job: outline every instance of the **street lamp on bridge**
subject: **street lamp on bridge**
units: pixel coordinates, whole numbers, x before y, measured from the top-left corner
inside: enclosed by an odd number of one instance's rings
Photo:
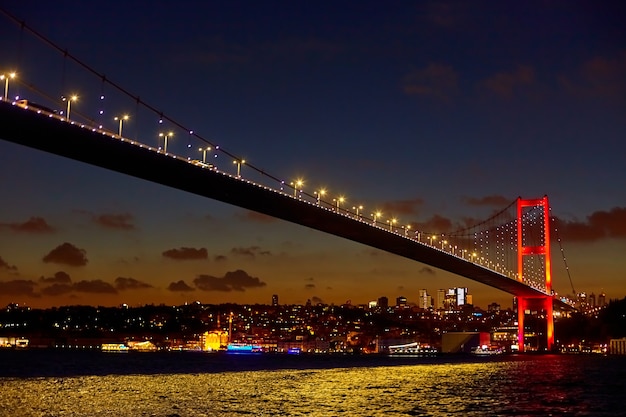
[[[393,225],[398,221],[394,218],[387,221],[388,222],[390,227],[389,228],[390,231],[393,231]]]
[[[166,133],[159,133],[159,137],[163,137],[164,139],[164,153],[167,154],[167,150],[168,138],[172,137],[173,136],[173,132],[170,132]]]
[[[212,149],[209,145],[208,147],[203,148],[199,148],[199,151],[202,152],[203,157],[202,161],[205,165],[206,163],[206,153]]]
[[[4,94],[4,101],[7,101],[8,99],[9,79],[12,79],[16,77],[16,73],[12,71],[12,73],[0,75],[0,80],[4,80],[5,81]]]
[[[238,159],[233,161],[233,163],[237,165],[237,177],[240,178],[241,176],[240,174],[241,170],[241,166],[247,162],[243,159]]]
[[[77,95],[73,95],[70,97],[63,97],[63,101],[67,101],[66,116],[67,121],[70,121],[70,117],[71,103],[73,101],[77,101],[78,97]]]
[[[295,197],[296,199],[298,190],[300,190],[304,183],[305,182],[301,179],[297,179],[295,182],[291,182],[290,184],[294,189],[294,199]]]
[[[336,202],[336,209],[338,213],[340,208],[340,203],[343,203],[345,200],[346,199],[342,196],[332,200]]]
[[[357,211],[356,212],[356,217],[359,218],[359,211],[363,209],[363,206],[361,205],[357,206],[353,206],[353,210]]]
[[[122,133],[123,121],[127,121],[129,118],[129,116],[128,115],[124,115],[122,116],[117,116],[113,119],[116,121],[119,121],[118,136],[122,137]]]
[[[376,226],[377,222],[377,219],[383,214],[379,211],[372,213],[373,219],[373,226]]]
[[[316,202],[317,202],[317,206],[320,206],[321,201],[321,197],[322,197],[325,195],[326,191],[325,189],[320,189],[319,191],[315,191],[314,193],[317,197]]]

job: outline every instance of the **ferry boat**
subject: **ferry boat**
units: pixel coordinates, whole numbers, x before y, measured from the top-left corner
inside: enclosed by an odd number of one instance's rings
[[[471,354],[479,356],[486,356],[499,355],[503,353],[503,350],[500,348],[493,348],[493,349],[486,345],[482,345],[482,346],[473,347],[470,352]]]

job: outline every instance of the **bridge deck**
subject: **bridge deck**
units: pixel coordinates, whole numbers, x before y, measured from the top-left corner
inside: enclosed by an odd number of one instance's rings
[[[0,135],[1,139],[119,172],[275,217],[358,242],[462,276],[517,296],[535,298],[545,297],[544,293],[498,273],[425,244],[420,243],[353,218],[339,214],[283,193],[268,189],[224,173],[209,169],[132,144],[104,134],[14,106],[5,102],[0,102]]]

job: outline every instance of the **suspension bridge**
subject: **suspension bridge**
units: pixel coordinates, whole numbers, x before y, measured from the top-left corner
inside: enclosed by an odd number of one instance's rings
[[[531,311],[540,311],[546,316],[545,347],[550,350],[554,344],[553,309],[570,307],[557,297],[552,287],[551,241],[552,219],[547,196],[530,199],[518,198],[490,218],[454,232],[444,233],[421,230],[417,222],[401,224],[393,217],[383,218],[382,213],[366,213],[361,206],[344,206],[342,197],[330,198],[324,188],[306,192],[300,180],[287,181],[253,165],[164,114],[96,71],[23,23],[15,21],[21,32],[30,35],[76,67],[91,88],[100,92],[93,103],[79,103],[78,96],[53,94],[38,85],[38,79],[22,79],[20,74],[28,72],[20,69],[0,73],[4,88],[0,109],[0,139],[90,164],[268,215],[392,253],[487,285],[516,296],[518,305],[518,347],[523,352],[525,344],[524,318]],[[135,110],[131,115],[118,113],[112,118],[108,108],[134,104]],[[132,139],[123,133],[124,122],[131,118],[138,127]],[[182,137],[187,143],[186,149],[174,148],[171,141]],[[153,135],[155,124],[159,130],[156,146]],[[15,84],[23,94],[11,94]],[[20,49],[19,56],[27,53]]]

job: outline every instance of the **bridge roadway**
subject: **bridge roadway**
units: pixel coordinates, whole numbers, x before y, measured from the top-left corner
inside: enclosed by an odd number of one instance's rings
[[[387,230],[353,218],[293,197],[289,194],[269,189],[225,173],[195,165],[186,161],[157,152],[102,133],[12,105],[6,102],[0,102],[0,138],[4,140],[101,167],[261,213],[338,236],[376,248],[456,274],[517,296],[532,298],[544,298],[545,293],[491,270],[423,243],[418,242]]]

